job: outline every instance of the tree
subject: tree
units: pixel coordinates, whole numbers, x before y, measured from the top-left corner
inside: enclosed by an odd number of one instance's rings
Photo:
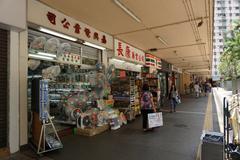
[[[233,29],[226,33],[224,40],[224,52],[220,59],[220,63],[218,68],[221,75],[223,75],[225,80],[229,79],[233,80],[232,81],[233,94],[235,94],[237,89],[237,84],[236,80],[240,75],[240,22],[238,21],[233,24]]]

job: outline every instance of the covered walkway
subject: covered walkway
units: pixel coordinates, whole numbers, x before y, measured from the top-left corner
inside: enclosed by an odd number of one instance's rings
[[[62,150],[48,154],[50,158],[61,160],[66,159],[76,159],[76,158],[92,160],[100,159],[107,160],[142,160],[154,160],[158,159],[173,160],[191,160],[196,159],[201,135],[203,127],[218,130],[218,125],[215,116],[215,108],[211,109],[213,101],[211,96],[208,97],[210,98],[204,97],[197,99],[190,97],[184,98],[183,103],[179,105],[176,113],[164,113],[164,126],[160,128],[156,129],[152,132],[142,132],[141,127],[141,119],[140,117],[130,124],[116,131],[107,132],[91,138],[85,137],[70,136],[63,139],[64,147]]]
[[[154,130],[155,131],[143,132],[141,129],[141,116],[134,121],[118,130],[104,133],[93,137],[71,136],[64,137],[63,140],[64,148],[58,151],[49,153],[45,155],[47,157],[42,157],[39,159],[51,159],[62,160],[71,159],[94,160],[98,159],[107,160],[154,160],[158,159],[171,160],[193,160],[198,159],[199,154],[198,152],[200,141],[200,137],[203,129],[219,131],[219,128],[214,101],[212,95],[208,97],[203,97],[196,99],[190,96],[183,98],[182,104],[178,105],[177,112],[173,113],[163,112],[164,126]],[[29,156],[28,150],[21,153]],[[26,156],[20,155],[21,159]],[[33,158],[34,160],[37,156],[31,156]],[[18,159],[17,156],[13,159]]]

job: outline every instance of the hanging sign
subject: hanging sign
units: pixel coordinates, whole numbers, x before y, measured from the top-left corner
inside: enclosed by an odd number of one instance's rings
[[[160,58],[156,57],[156,62],[157,60],[156,67],[157,69],[161,69],[162,67],[162,63]]]
[[[178,72],[178,68],[176,66],[172,65],[172,71],[174,72]]]
[[[154,56],[150,54],[146,53],[145,56],[146,56],[146,60],[145,65],[149,67],[156,67],[156,61],[157,61],[155,56]]]
[[[178,68],[178,73],[182,73],[183,72],[181,68]]]
[[[156,69],[161,69],[162,68],[162,64],[161,59],[151,54],[147,53],[144,55],[146,56],[146,60],[144,61],[146,61],[145,65],[152,68],[152,67]]]
[[[62,33],[81,39],[98,45],[102,46],[106,48],[113,49],[113,37],[105,33],[95,29],[92,27],[86,24],[76,20],[52,8],[51,8],[40,2],[35,0],[28,0],[28,22],[30,22],[53,30]]]
[[[115,54],[114,52],[116,58],[121,59],[128,61],[133,62],[140,64],[145,64],[145,53],[142,51],[133,47],[130,45],[123,42],[119,40],[115,39],[114,42],[114,50]]]

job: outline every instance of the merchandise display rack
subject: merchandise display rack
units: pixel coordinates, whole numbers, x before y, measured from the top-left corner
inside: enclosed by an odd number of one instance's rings
[[[136,81],[136,78],[132,76],[128,77],[122,78],[116,81],[114,81],[111,87],[111,89],[115,103],[114,102],[114,107],[124,112],[127,117],[127,119],[131,121],[131,120],[135,119],[135,116],[140,114],[139,95],[135,81]]]

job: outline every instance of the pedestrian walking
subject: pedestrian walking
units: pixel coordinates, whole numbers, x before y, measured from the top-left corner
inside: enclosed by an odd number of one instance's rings
[[[171,104],[170,107],[171,105],[170,112],[170,113],[175,112],[176,112],[176,107],[178,96],[178,92],[175,85],[172,85],[170,91],[169,95],[169,99]]]
[[[153,101],[153,96],[151,92],[149,90],[149,86],[148,84],[144,84],[142,89],[142,93],[143,93],[141,97],[141,109],[143,125],[143,130],[146,131],[149,129],[148,126],[148,115],[149,113],[153,113],[156,112],[156,108]]]
[[[200,91],[200,87],[197,81],[194,86],[195,96],[197,99],[199,96]]]

